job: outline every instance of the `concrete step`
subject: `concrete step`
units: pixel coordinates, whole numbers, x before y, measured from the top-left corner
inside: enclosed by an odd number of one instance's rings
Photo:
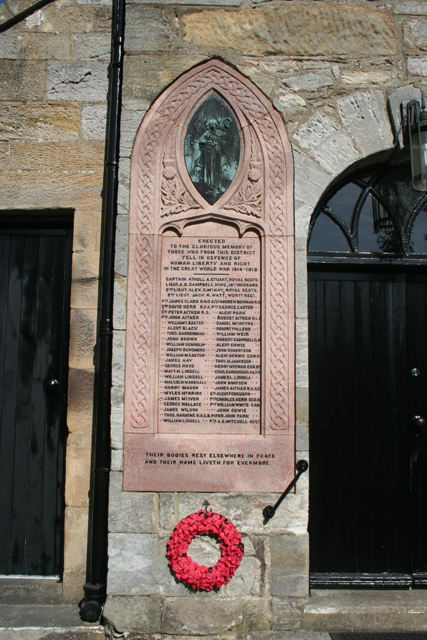
[[[427,591],[419,590],[398,591],[394,590],[381,591],[377,590],[313,590],[304,608],[303,621],[303,627],[307,629],[332,633],[337,632],[358,632],[373,633],[408,632],[427,632]]]
[[[98,624],[88,624],[81,621],[79,617],[78,607],[74,605],[66,605],[0,604],[0,640],[38,640],[42,639],[57,640],[105,640],[104,627]]]

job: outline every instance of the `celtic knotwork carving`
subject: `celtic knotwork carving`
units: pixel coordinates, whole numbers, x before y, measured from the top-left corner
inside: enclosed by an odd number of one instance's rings
[[[158,150],[159,139],[164,131],[164,123],[156,114],[147,128],[140,146],[137,161],[137,228],[139,233],[143,234],[152,233],[154,221],[155,184],[152,178],[155,171],[155,166]]]
[[[261,153],[258,141],[252,128],[250,126],[251,148],[251,154],[249,162],[249,168],[247,176],[242,186],[234,196],[224,206],[225,209],[231,209],[245,215],[253,216],[261,218],[262,212],[262,193],[263,189]]]
[[[149,425],[149,383],[150,331],[151,326],[150,319],[152,284],[150,277],[151,266],[153,259],[153,236],[138,236],[134,254],[136,264],[134,289],[135,293],[133,315],[134,319],[132,341],[132,401],[131,424],[134,429],[147,429]]]
[[[287,288],[288,269],[287,238],[281,236],[277,237],[272,236],[270,240],[271,258],[271,278],[270,282],[271,290],[271,327],[270,337],[272,345],[271,352],[271,372],[270,427],[275,430],[289,429],[288,412],[288,395],[289,373],[286,369],[289,356],[288,338],[285,319],[289,316],[289,300]]]
[[[187,190],[179,176],[176,165],[176,157],[174,154],[174,145],[170,143],[167,147],[163,156],[163,165],[161,189],[161,217],[166,217],[193,209],[198,209],[200,206]]]
[[[166,104],[160,111],[161,114],[168,118],[182,106],[186,104],[195,94],[206,87],[217,87],[228,93],[237,100],[242,109],[245,109],[250,117],[256,119],[263,118],[268,112],[264,105],[260,102],[249,88],[240,81],[225,70],[214,67],[210,70],[202,74],[194,76],[186,82],[184,86],[178,87]]]
[[[260,128],[267,148],[269,177],[268,204],[270,215],[271,233],[276,234],[287,235],[287,216],[283,214],[287,211],[286,192],[284,187],[287,183],[286,166],[284,160],[284,154],[280,136],[278,131],[273,121],[266,118],[260,124]]]

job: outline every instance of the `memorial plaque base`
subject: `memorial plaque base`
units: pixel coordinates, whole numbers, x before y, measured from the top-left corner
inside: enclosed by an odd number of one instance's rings
[[[124,490],[201,492],[244,491],[266,492],[281,491],[292,480],[294,465],[291,435],[281,435],[265,438],[261,436],[246,436],[243,443],[240,436],[226,436],[206,435],[203,439],[185,435],[151,435],[125,434]]]

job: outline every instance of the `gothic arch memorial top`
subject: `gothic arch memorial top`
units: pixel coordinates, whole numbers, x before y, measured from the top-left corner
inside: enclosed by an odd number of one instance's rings
[[[219,60],[211,60],[184,74],[159,97],[147,114],[137,135],[132,157],[128,310],[126,368],[124,490],[146,491],[278,491],[294,472],[294,261],[293,250],[292,155],[282,121],[264,95],[248,80]]]

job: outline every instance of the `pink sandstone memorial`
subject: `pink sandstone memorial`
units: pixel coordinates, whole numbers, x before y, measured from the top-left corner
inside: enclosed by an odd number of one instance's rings
[[[292,156],[282,121],[266,98],[252,83],[221,61],[211,60],[183,75],[156,100],[144,120],[136,137],[132,160],[125,411],[124,489],[134,491],[279,491],[294,477],[294,336]]]

